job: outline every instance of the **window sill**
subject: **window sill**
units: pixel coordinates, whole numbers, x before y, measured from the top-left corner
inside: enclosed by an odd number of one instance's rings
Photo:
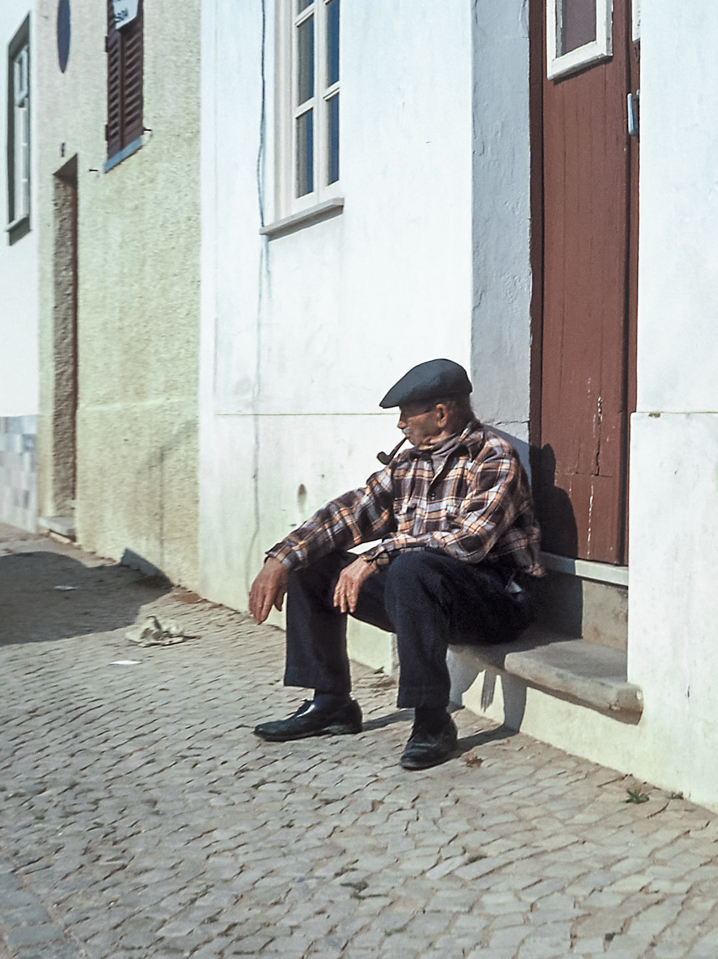
[[[26,214],[16,219],[6,226],[5,231],[8,235],[8,244],[12,245],[24,236],[30,231],[30,214]]]
[[[344,206],[344,197],[336,197],[297,213],[281,219],[259,229],[260,235],[273,239],[304,228],[313,224],[330,218],[342,213]]]
[[[142,137],[140,136],[106,161],[103,167],[103,172],[107,172],[112,169],[128,157],[139,150],[143,144]]]

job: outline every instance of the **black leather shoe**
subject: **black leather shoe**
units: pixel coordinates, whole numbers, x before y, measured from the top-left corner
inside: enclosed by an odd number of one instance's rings
[[[427,768],[442,763],[451,757],[456,750],[458,738],[457,729],[453,720],[448,714],[446,725],[439,731],[430,731],[419,723],[415,723],[412,732],[400,761],[401,766],[407,769],[415,770]]]
[[[282,742],[322,735],[356,734],[362,731],[362,714],[358,703],[351,699],[346,705],[332,709],[319,709],[313,701],[306,701],[292,716],[285,720],[262,723],[255,727],[254,734],[267,741]]]

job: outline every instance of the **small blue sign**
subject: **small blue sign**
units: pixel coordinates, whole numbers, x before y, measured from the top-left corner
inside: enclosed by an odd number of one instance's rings
[[[57,16],[57,41],[59,65],[62,73],[66,70],[69,58],[71,35],[71,19],[70,0],[59,0]]]

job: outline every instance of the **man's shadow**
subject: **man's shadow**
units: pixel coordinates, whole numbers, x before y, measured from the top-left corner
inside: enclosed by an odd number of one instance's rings
[[[71,637],[113,630],[133,624],[141,607],[171,590],[169,581],[161,575],[148,576],[123,564],[87,566],[74,557],[43,547],[39,542],[16,544],[9,555],[0,555],[0,641],[2,645],[60,640]]]
[[[577,559],[578,551],[578,532],[574,509],[568,493],[556,484],[557,464],[555,453],[551,445],[547,444],[540,448],[532,445],[530,452],[530,458],[533,480],[533,494],[537,517],[542,533],[542,549],[546,552]]]
[[[537,517],[542,533],[542,551],[575,560],[578,556],[578,530],[574,509],[567,491],[556,485],[557,471],[556,457],[552,445],[546,444],[542,448],[532,447],[530,453],[534,480],[533,493]],[[578,637],[582,634],[583,610],[583,597],[582,584],[578,577],[551,573],[538,583],[535,601],[537,623],[569,636]]]
[[[486,745],[491,742],[501,741],[516,735],[518,730],[503,723],[497,727],[461,737],[457,745],[457,755],[461,755],[478,746]],[[398,709],[387,715],[368,720],[363,723],[363,732],[378,730],[399,723],[412,723],[414,719],[414,709]],[[450,711],[454,711],[461,707],[450,706]]]

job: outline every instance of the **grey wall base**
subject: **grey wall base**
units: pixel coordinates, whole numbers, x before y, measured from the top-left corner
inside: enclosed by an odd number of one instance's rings
[[[37,455],[36,451],[37,415],[0,417],[0,520],[34,533],[36,527],[37,513]]]
[[[589,642],[619,650],[626,650],[627,642],[628,591],[626,587],[587,579],[550,570],[538,586],[537,605],[537,623],[549,630],[574,638],[581,638]]]

